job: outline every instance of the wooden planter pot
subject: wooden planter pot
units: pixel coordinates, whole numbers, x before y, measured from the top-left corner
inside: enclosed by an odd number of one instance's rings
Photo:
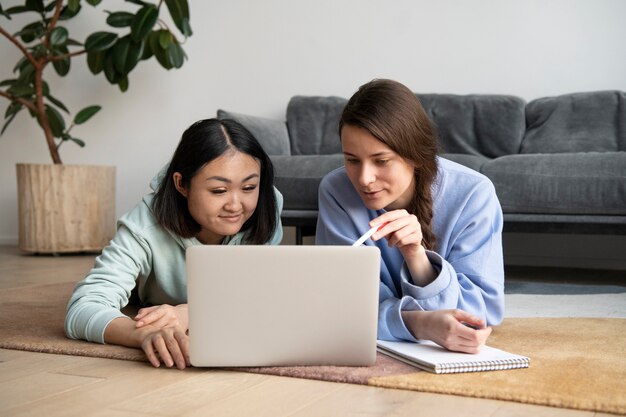
[[[51,164],[16,164],[17,180],[19,227],[19,248],[25,252],[42,253],[96,252],[107,245],[115,232],[115,167],[104,166],[57,165]]]

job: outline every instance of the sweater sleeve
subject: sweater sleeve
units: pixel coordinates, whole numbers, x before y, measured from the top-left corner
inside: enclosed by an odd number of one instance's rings
[[[402,273],[402,294],[415,300],[423,310],[461,309],[484,319],[488,325],[497,325],[502,321],[504,313],[504,272],[501,234],[503,222],[501,209],[491,182],[480,182],[470,194],[464,207],[459,212],[458,219],[449,238],[445,257],[432,251],[427,251],[428,258],[439,273],[436,279],[425,287],[414,286],[406,267]]]
[[[316,244],[327,245],[350,245],[361,235],[357,223],[363,228],[369,228],[370,216],[376,217],[375,212],[369,213],[364,209],[357,196],[350,198],[345,198],[350,192],[335,183],[326,179],[321,182],[318,196],[319,202],[319,212],[316,233]],[[400,311],[419,309],[415,301],[408,296],[398,298],[396,293],[393,289],[389,266],[382,260],[380,276],[379,291],[378,338],[383,339],[416,340],[403,322]]]
[[[487,181],[481,181],[472,189],[467,191],[467,197],[462,207],[455,207],[449,211],[455,214],[451,235],[437,238],[449,242],[441,252],[427,251],[427,256],[438,274],[435,280],[423,288],[415,285],[397,249],[380,247],[383,254],[380,277],[379,302],[378,338],[386,340],[416,340],[403,322],[401,311],[422,310],[462,309],[485,319],[490,326],[500,323],[504,312],[504,278],[501,233],[502,229],[502,212],[492,184]],[[347,192],[337,186],[337,182],[323,181],[319,191],[319,213],[316,238],[318,244],[351,244],[358,236],[355,224],[366,223],[370,220],[359,206],[361,203],[346,197]]]
[[[65,321],[65,331],[68,337],[74,339],[81,339],[93,342],[104,343],[104,332],[107,325],[116,318],[125,316],[120,310],[127,305],[138,276],[149,273],[151,262],[151,252],[147,243],[121,224],[116,234],[108,246],[104,248],[101,255],[96,258],[95,265],[84,279],[76,285],[68,303]]]

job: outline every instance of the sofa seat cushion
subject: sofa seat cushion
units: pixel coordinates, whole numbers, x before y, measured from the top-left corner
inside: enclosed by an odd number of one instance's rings
[[[275,185],[284,196],[284,210],[318,210],[318,190],[320,182],[324,175],[337,168],[343,166],[344,160],[343,154],[334,154],[332,155],[304,155],[282,156],[271,156],[272,161],[275,169]]]
[[[445,153],[440,155],[442,157],[460,164],[472,169],[480,173],[483,165],[491,159],[480,155],[474,155],[451,153]]]
[[[626,215],[626,152],[591,152],[589,153],[514,155],[500,157],[485,163],[482,168],[482,173],[489,177],[494,184],[504,213],[578,214]]]

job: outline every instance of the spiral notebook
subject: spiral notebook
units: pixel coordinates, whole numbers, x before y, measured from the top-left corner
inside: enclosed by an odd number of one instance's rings
[[[393,358],[430,372],[439,374],[502,370],[521,368],[528,368],[530,359],[528,357],[510,353],[493,347],[483,346],[479,354],[470,354],[450,351],[430,341],[422,341],[418,343],[408,342],[396,342],[377,340],[378,351]]]

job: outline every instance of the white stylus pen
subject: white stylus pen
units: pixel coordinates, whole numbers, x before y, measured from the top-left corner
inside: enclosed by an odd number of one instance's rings
[[[359,246],[361,245],[368,239],[377,231],[379,230],[387,224],[387,222],[384,223],[378,226],[373,227],[370,229],[352,244],[352,246]]]

